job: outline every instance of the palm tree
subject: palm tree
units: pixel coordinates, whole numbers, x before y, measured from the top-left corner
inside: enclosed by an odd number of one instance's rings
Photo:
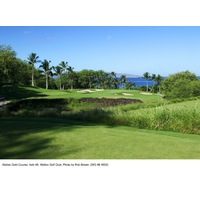
[[[121,83],[124,87],[126,83],[126,75],[121,75],[120,80]]]
[[[152,81],[153,79],[153,83],[152,90],[151,90],[154,94],[154,90],[156,83],[156,74],[152,74],[151,79]]]
[[[130,90],[131,89],[137,85],[133,82],[129,82],[131,81],[127,82],[125,85],[125,88]]]
[[[62,61],[59,65],[61,67],[62,71],[62,73],[65,73],[66,69],[67,71],[68,66],[68,62],[66,62]],[[64,83],[63,85],[63,90],[64,88]]]
[[[157,83],[159,88],[159,95],[161,92],[161,86],[162,78],[160,74],[158,74],[155,80],[156,80]]]
[[[67,67],[67,68],[69,80],[69,82],[71,86],[71,90],[73,90],[73,85],[74,81],[75,73],[73,70],[74,68],[70,66]]]
[[[60,91],[61,89],[61,77],[63,69],[61,66],[58,66],[54,67],[53,65],[52,69],[54,70],[56,76],[57,75],[58,76],[60,83]]]
[[[143,77],[146,81],[146,92],[148,92],[148,80],[150,79],[150,75],[149,72],[145,72],[143,75]]]
[[[62,61],[59,65],[62,69],[63,71],[67,70],[68,66],[68,62],[66,62]]]
[[[28,63],[31,65],[32,69],[32,86],[34,86],[34,68],[35,70],[34,64],[35,64],[42,61],[38,60],[39,58],[40,57],[35,54],[37,53],[32,53],[28,56],[27,60],[28,58]]]
[[[96,76],[97,84],[98,86],[103,89],[104,88],[104,84],[105,74],[106,74],[103,70],[99,70],[96,72]]]
[[[46,78],[46,89],[48,89],[48,80],[49,76],[53,76],[53,74],[51,70],[52,70],[52,66],[50,69],[50,62],[52,61],[47,61],[46,59],[42,62],[41,63],[43,64],[38,67],[43,69],[42,70],[41,72],[45,74]]]
[[[115,72],[111,72],[110,74],[111,78],[111,83],[116,90],[118,87],[119,82],[116,76],[116,73]]]
[[[93,70],[88,70],[87,75],[89,87],[91,90],[92,87],[93,82],[94,84],[95,74]]]

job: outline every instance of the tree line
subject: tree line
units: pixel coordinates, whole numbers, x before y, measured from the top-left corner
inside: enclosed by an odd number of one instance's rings
[[[74,67],[68,65],[68,62],[62,61],[56,66],[51,66],[51,62],[45,59],[41,61],[36,53],[31,53],[28,55],[26,60],[22,60],[16,56],[16,52],[12,48],[11,46],[6,46],[0,45],[0,85],[11,84],[26,85],[30,85],[34,87],[40,87],[48,89],[72,89],[76,88],[81,89],[89,88],[112,89],[116,89],[120,87],[127,89],[131,89],[135,88],[135,83],[127,81],[126,75],[121,75],[120,78],[117,77],[115,72],[108,73],[102,70],[95,71],[93,70],[84,69],[78,72],[74,71]],[[200,96],[200,80],[195,74],[188,71],[173,74],[164,79],[160,75],[152,74],[145,72],[142,77],[146,80],[146,86],[139,88],[147,92],[157,93],[161,93],[161,89],[165,96],[169,98],[183,98],[196,96]],[[149,80],[153,80],[153,84],[150,88],[148,84]],[[39,64],[38,68],[34,65]]]
[[[119,88],[120,84],[129,89],[134,87],[135,85],[126,81],[126,77],[122,75],[120,79],[117,78],[115,72],[108,73],[102,70],[95,71],[85,69],[79,72],[74,71],[74,67],[68,65],[68,62],[62,61],[56,66],[51,66],[51,61],[45,59],[42,61],[36,53],[30,53],[27,58],[27,60],[22,60],[16,57],[16,53],[11,46],[6,46],[0,45],[0,84],[14,84],[29,85],[37,87],[42,87],[47,89],[51,89],[80,88],[103,88],[101,89]],[[40,64],[38,69],[36,68],[36,64]]]
[[[126,75],[122,75],[118,78],[115,72],[111,72],[109,73],[102,70],[92,70],[84,69],[78,72],[74,71],[74,67],[70,66],[67,61],[61,61],[57,66],[51,66],[51,61],[46,59],[40,60],[39,56],[35,53],[31,53],[28,55],[26,60],[22,60],[16,57],[16,53],[11,46],[6,46],[0,45],[0,84],[13,84],[30,85],[34,87],[42,87],[48,89],[62,89],[87,88],[116,89],[121,87],[125,89],[132,89],[136,87],[135,83],[127,81]],[[148,81],[153,79],[154,83],[150,90],[152,92],[160,92],[160,85],[163,78],[159,75],[152,74],[152,77],[147,71],[143,76],[147,82],[146,89],[147,93],[149,90]],[[40,64],[38,68],[36,68],[36,64]]]

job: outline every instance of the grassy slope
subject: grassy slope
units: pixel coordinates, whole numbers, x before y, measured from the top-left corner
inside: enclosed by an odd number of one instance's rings
[[[1,119],[0,122],[1,129],[0,138],[0,145],[1,149],[0,154],[0,158],[6,158],[15,159],[19,158],[34,159],[34,158],[41,159],[114,159],[158,159],[180,159],[200,158],[200,137],[197,135],[191,135],[172,132],[153,131],[136,129],[128,127],[118,126],[117,127],[77,122],[68,122],[64,120],[48,119],[14,119]]]
[[[200,99],[192,101],[188,101],[179,103],[169,104],[171,105],[167,105],[164,107],[171,109],[189,109],[187,110],[195,109],[199,111],[200,111]]]
[[[144,108],[133,110],[131,110],[131,107],[132,106],[126,105],[123,109],[129,112],[126,113],[131,113],[132,115],[140,113],[151,113],[155,111],[161,109],[159,110],[163,109],[176,110],[181,110],[190,111],[195,110],[199,112],[200,110],[200,99],[192,101],[187,101],[179,103],[166,104],[166,105],[164,104],[161,106],[152,107],[148,108]],[[129,110],[128,110],[129,106],[130,108]]]

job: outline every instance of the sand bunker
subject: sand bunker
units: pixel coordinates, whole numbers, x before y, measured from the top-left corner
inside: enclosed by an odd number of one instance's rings
[[[122,93],[123,95],[128,96],[132,96],[134,94],[126,93]]]
[[[96,91],[104,91],[104,89],[96,89]]]
[[[88,89],[84,89],[86,90],[80,90],[76,92],[85,93],[89,93],[96,92]]]
[[[104,89],[95,89],[95,91],[94,90],[86,89],[84,90],[80,90],[76,92],[85,93],[90,93],[94,92],[104,91]]]
[[[152,95],[152,93],[144,92],[140,92],[140,94],[147,95]]]
[[[2,107],[11,102],[9,101],[5,101],[7,100],[3,101],[0,101],[0,107]]]

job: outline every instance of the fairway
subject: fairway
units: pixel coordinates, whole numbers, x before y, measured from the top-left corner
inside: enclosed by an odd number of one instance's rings
[[[139,99],[145,102],[162,102],[164,101],[162,97],[161,96],[156,94],[148,95],[137,90],[114,89],[100,90],[96,89],[80,90],[74,89],[76,90],[48,90],[41,88],[30,87],[18,86],[7,86],[5,87],[0,87],[0,95],[3,96],[7,97],[8,100],[12,100],[28,98],[48,98],[52,99],[61,98],[72,98],[79,99],[84,97],[91,98],[130,98]]]
[[[199,135],[192,135],[172,132],[144,130],[121,126],[112,126],[86,123],[82,123],[77,121],[67,121],[63,119],[45,119],[5,118],[0,120],[0,125],[1,129],[0,136],[0,158],[3,159],[200,159],[200,139]]]

